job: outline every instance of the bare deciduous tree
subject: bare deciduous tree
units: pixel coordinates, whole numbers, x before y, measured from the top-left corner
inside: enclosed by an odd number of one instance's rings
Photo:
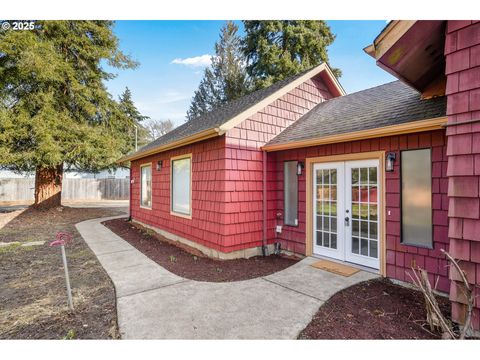
[[[148,121],[143,124],[148,133],[147,134],[147,138],[150,142],[164,135],[172,130],[173,130],[174,126],[173,122],[169,119],[165,120],[153,120],[153,119]]]

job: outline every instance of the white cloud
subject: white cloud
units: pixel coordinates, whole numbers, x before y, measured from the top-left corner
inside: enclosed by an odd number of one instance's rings
[[[181,59],[183,58],[177,58],[171,61],[171,64],[179,64],[191,67],[206,67],[210,65],[211,61],[211,55],[207,54],[203,54],[205,55]]]

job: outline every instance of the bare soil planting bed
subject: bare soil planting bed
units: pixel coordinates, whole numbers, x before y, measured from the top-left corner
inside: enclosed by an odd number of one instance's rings
[[[170,241],[152,230],[130,222],[125,219],[114,219],[102,223],[107,227],[158,264],[175,274],[192,280],[214,282],[225,282],[245,280],[268,275],[286,268],[296,263],[300,259],[272,255],[265,257],[255,257],[247,259],[223,260],[211,259],[201,255],[200,251]]]
[[[118,209],[61,207],[56,209],[42,211],[29,208],[0,214],[0,243],[4,243],[0,248],[0,339],[56,339],[69,338],[92,339],[118,338],[115,292],[112,282],[91,251],[75,228],[74,224],[88,219],[122,214]],[[66,248],[75,310],[70,312],[67,306],[64,272],[59,248],[47,246],[60,231],[72,233],[72,241]],[[20,246],[26,243],[43,241],[43,245]]]
[[[441,339],[441,334],[431,332],[426,322],[425,302],[420,292],[397,285],[386,279],[375,279],[352,286],[332,296],[317,312],[311,322],[299,335],[298,339]],[[444,314],[450,316],[450,304],[448,298],[438,296],[437,300]]]

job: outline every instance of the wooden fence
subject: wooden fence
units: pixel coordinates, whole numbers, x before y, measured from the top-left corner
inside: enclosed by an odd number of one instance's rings
[[[110,200],[129,200],[129,193],[130,179],[90,179],[64,179],[62,187],[62,200],[83,200],[87,201]],[[12,202],[29,201],[34,199],[34,178],[8,178],[0,179],[0,202]]]

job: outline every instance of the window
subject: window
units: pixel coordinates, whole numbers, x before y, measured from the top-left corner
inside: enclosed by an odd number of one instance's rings
[[[142,207],[151,208],[152,204],[152,194],[151,165],[149,164],[147,165],[142,165],[141,168],[141,200],[140,204]]]
[[[187,157],[179,158],[175,158],[171,160],[171,209],[172,213],[190,216],[191,214],[191,154]]]
[[[297,165],[297,161],[285,161],[284,164],[284,221],[285,225],[298,226],[298,186]]]
[[[431,153],[430,149],[423,149],[421,150],[414,150],[402,151],[401,156],[401,179],[402,223],[402,243],[410,245],[432,248],[432,196],[431,181]]]

